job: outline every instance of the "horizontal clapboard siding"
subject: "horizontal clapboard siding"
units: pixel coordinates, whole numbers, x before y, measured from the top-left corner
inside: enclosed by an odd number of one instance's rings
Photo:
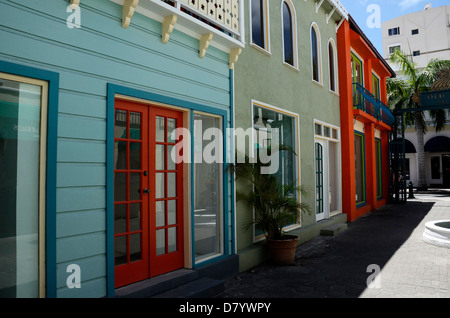
[[[167,44],[161,43],[161,24],[137,13],[126,30],[121,27],[122,7],[108,0],[81,0],[81,29],[69,29],[65,22],[71,13],[66,11],[69,2],[65,0],[0,0],[0,60],[34,67],[58,73],[60,77],[57,154],[56,225],[57,297],[106,297],[107,284],[106,271],[106,147],[107,87],[110,83],[229,111],[230,103],[230,84],[227,54],[213,47],[209,48],[203,60],[198,55],[198,40],[175,30]],[[78,264],[81,268],[82,289],[70,289],[66,287],[67,267],[71,264]]]

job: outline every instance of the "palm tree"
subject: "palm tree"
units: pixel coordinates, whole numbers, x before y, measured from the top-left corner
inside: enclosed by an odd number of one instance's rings
[[[418,110],[414,112],[407,112],[405,115],[405,124],[414,125],[416,132],[418,148],[417,150],[418,168],[418,189],[427,189],[425,170],[424,139],[424,135],[427,131],[425,112],[421,110],[420,93],[429,91],[432,84],[436,79],[436,75],[441,69],[450,67],[450,60],[432,59],[425,68],[421,70],[417,69],[411,57],[400,51],[396,50],[390,57],[391,61],[399,65],[402,71],[402,77],[387,80],[387,85],[389,104],[393,110],[409,108],[417,108]],[[443,129],[446,123],[446,114],[445,110],[433,110],[428,112],[435,124],[436,133]]]

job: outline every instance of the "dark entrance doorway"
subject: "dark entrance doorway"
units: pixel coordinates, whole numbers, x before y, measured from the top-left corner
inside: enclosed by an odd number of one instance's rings
[[[448,188],[450,188],[450,154],[446,154],[442,155],[442,163],[443,181],[443,187]]]

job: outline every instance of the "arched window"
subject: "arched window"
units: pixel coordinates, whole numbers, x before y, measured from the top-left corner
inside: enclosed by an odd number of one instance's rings
[[[261,48],[269,52],[268,23],[267,15],[268,13],[268,0],[250,0],[251,10],[251,42]]]
[[[292,38],[292,18],[290,9],[286,2],[283,2],[283,29],[284,51],[284,61],[290,65],[294,65],[293,47]]]
[[[336,92],[337,90],[337,80],[336,75],[337,77],[336,66],[336,52],[334,43],[333,39],[330,39],[328,45],[329,66],[329,72],[330,90]]]
[[[321,83],[321,64],[320,66],[321,61],[320,40],[320,36],[319,31],[317,26],[314,22],[311,28],[311,42],[312,64],[312,79],[317,82]]]
[[[295,16],[295,12],[291,2],[285,0],[282,4],[282,20],[283,38],[283,42],[284,62],[292,66],[297,67],[297,56],[296,39]]]

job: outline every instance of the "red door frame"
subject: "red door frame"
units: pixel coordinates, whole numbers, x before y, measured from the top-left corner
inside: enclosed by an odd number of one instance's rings
[[[164,173],[165,185],[164,191],[167,195],[168,173],[176,173],[176,197],[156,199],[156,145],[164,145],[166,154],[169,145],[181,148],[177,141],[171,142],[167,139],[167,118],[176,119],[176,128],[183,128],[183,112],[157,107],[147,104],[115,99],[115,110],[122,110],[127,111],[127,138],[115,138],[115,141],[128,142],[139,142],[141,146],[141,170],[132,170],[132,172],[141,174],[141,184],[140,188],[141,200],[137,201],[129,201],[129,159],[127,159],[127,170],[114,170],[114,173],[118,172],[127,173],[126,183],[127,201],[120,203],[127,203],[127,232],[113,235],[116,237],[127,236],[127,264],[115,266],[115,287],[117,288],[163,274],[183,267],[184,263],[183,224],[183,163],[177,164],[175,170],[167,170],[168,155],[165,156],[165,170],[158,170],[159,173]],[[176,200],[176,220],[175,224],[168,225],[168,204],[164,203],[165,210],[164,217],[165,221],[164,226],[156,227],[156,202],[165,202],[169,200]],[[141,230],[130,232],[129,223],[130,203],[141,203]],[[141,113],[141,141],[130,140],[130,121],[129,112]],[[130,234],[141,233],[141,260],[130,262],[129,250],[130,244]],[[156,142],[155,122],[157,116],[165,118],[165,142]],[[157,255],[156,244],[156,230],[165,230],[165,243],[166,253],[162,255]],[[168,237],[167,233],[169,228],[176,228],[176,251],[168,253]],[[127,145],[126,157],[130,158],[129,147]],[[181,153],[182,149],[176,149]],[[144,192],[144,188],[149,190]]]
[[[148,117],[148,108],[122,101],[116,99],[115,111],[120,110],[127,112],[127,116],[126,138],[115,138],[115,141],[126,143],[126,169],[122,170],[114,170],[114,174],[119,173],[126,173],[126,201],[119,202],[126,205],[126,232],[114,235],[116,245],[116,238],[122,236],[126,236],[126,251],[127,259],[125,264],[115,266],[115,284],[116,288],[138,281],[145,279],[149,276],[149,254],[144,252],[148,249],[148,213],[144,212],[148,210],[149,203],[148,196],[141,191],[140,200],[130,200],[130,171],[134,173],[140,173],[141,179],[140,189],[148,188],[148,179],[145,175],[144,171],[148,171],[148,147],[143,147],[144,143],[148,143],[148,121],[144,119]],[[141,139],[139,143],[141,144],[141,170],[130,170],[130,165],[129,161],[130,155],[130,142],[137,142],[139,141],[130,139],[130,113],[141,113]],[[130,232],[130,203],[141,203],[141,231]],[[137,261],[131,262],[130,257],[130,235],[141,233],[141,260]],[[115,201],[114,205],[116,210],[117,203]]]
[[[156,207],[156,202],[168,202],[168,199],[176,200],[176,223],[173,225],[168,225],[168,207],[165,203],[165,225],[156,227],[156,213],[150,213],[150,242],[156,243],[156,231],[165,231],[165,237],[164,237],[166,253],[162,255],[157,255],[156,244],[150,244],[150,276],[153,277],[181,268],[184,263],[183,228],[183,163],[176,164],[176,170],[167,170],[168,158],[171,154],[166,150],[164,170],[156,170],[154,159],[152,167],[150,167],[149,182],[152,185],[156,185],[156,173],[164,173],[165,185],[164,194],[164,198],[156,199],[156,190],[151,189],[150,196],[150,207]],[[183,113],[178,111],[156,107],[150,107],[149,123],[156,123],[156,117],[163,117],[165,121],[165,142],[156,142],[155,129],[150,129],[149,136],[150,141],[149,148],[149,158],[156,158],[156,145],[173,146],[177,146],[181,148],[178,143],[168,141],[168,119],[176,119],[176,128],[183,128]],[[168,188],[168,173],[176,173],[176,197],[167,198]],[[176,243],[177,251],[168,253],[168,230],[175,227],[177,235]],[[181,149],[176,150],[183,151]]]

